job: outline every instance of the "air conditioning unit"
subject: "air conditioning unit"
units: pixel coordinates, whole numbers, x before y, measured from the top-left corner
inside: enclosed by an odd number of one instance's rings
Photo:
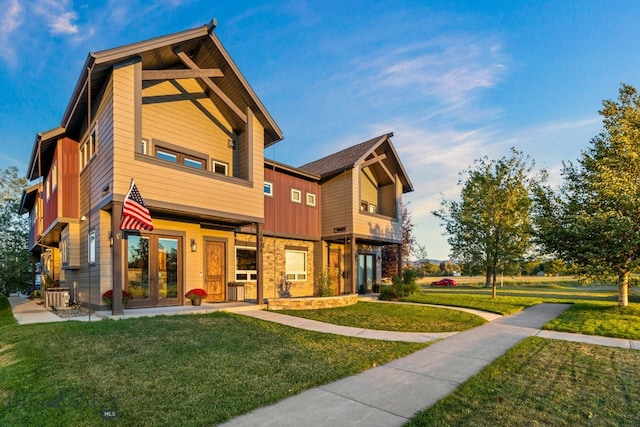
[[[70,293],[68,289],[62,289],[58,290],[48,290],[45,295],[45,307],[49,308],[53,306],[57,309],[63,309],[68,308],[70,300]]]

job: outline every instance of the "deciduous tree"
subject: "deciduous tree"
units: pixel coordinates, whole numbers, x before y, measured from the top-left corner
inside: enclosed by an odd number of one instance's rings
[[[0,172],[0,279],[2,283],[2,292],[7,295],[13,290],[26,288],[30,274],[30,267],[27,250],[28,242],[28,217],[20,215],[19,208],[22,191],[26,186],[26,179],[19,176],[17,167],[10,167]]]
[[[460,173],[461,177],[459,183],[462,187],[460,200],[442,200],[440,209],[432,213],[441,220],[451,248],[451,257],[463,263],[468,272],[480,267],[486,278],[485,285],[493,287],[493,298],[496,298],[496,276],[498,271],[510,264],[520,261],[531,245],[531,222],[530,218],[532,201],[530,192],[536,182],[544,180],[544,172],[538,176],[532,176],[534,161],[512,148],[511,156],[494,161],[484,157],[475,161],[473,167]]]
[[[589,279],[616,278],[619,288],[618,306],[628,306],[628,287],[631,270],[639,265],[640,253],[640,98],[635,87],[623,84],[620,89],[618,101],[605,100],[599,113],[603,119],[602,131],[590,141],[590,147],[583,152],[577,164],[565,163],[562,172],[565,181],[557,192],[547,186],[538,189],[535,220],[538,240],[548,252],[576,265],[583,277]]]

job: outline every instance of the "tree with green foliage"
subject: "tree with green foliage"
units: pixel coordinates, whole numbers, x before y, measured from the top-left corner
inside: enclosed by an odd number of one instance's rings
[[[27,249],[28,243],[29,219],[19,213],[22,191],[27,185],[26,179],[18,176],[18,169],[13,166],[0,171],[0,279],[2,286],[2,293],[8,296],[11,291],[26,289],[31,275]]]
[[[513,149],[511,156],[494,161],[484,157],[475,161],[473,167],[460,173],[461,177],[459,184],[463,186],[460,201],[452,200],[442,200],[440,209],[432,213],[442,221],[452,251],[451,257],[462,262],[468,272],[480,267],[485,277],[485,287],[493,286],[492,297],[496,298],[496,274],[511,264],[520,262],[531,246],[531,212],[532,200],[530,192],[538,182],[543,182],[545,178],[544,172],[537,176],[532,175],[534,163],[529,157]]]
[[[640,252],[640,97],[634,87],[623,84],[620,89],[618,101],[605,100],[599,113],[603,119],[603,127],[600,133],[591,139],[589,148],[583,152],[577,164],[565,163],[562,172],[564,182],[557,192],[548,186],[540,187],[537,196],[535,221],[538,240],[545,250],[575,265],[584,279],[616,279],[619,289],[618,305],[628,306],[628,287],[631,271],[639,266]]]

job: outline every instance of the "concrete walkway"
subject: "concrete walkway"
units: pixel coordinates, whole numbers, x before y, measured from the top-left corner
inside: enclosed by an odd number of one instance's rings
[[[621,340],[603,337],[588,337],[577,334],[566,334],[539,330],[545,323],[557,317],[569,308],[570,304],[539,304],[521,312],[451,336],[437,342],[422,350],[387,364],[329,384],[323,385],[233,419],[223,425],[230,426],[391,426],[401,426],[418,412],[429,407],[452,392],[460,385],[526,337],[535,336],[550,338],[579,340],[583,338],[594,344],[640,349],[640,341]],[[258,315],[251,310],[241,314],[284,323],[284,315],[268,316]]]

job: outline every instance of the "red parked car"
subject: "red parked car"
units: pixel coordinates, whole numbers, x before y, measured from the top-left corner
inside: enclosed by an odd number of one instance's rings
[[[457,284],[456,280],[447,278],[445,278],[438,281],[431,282],[431,286],[445,286],[449,287],[453,286],[457,286]]]

